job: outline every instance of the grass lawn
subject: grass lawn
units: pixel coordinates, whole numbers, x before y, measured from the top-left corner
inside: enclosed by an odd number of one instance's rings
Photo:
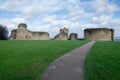
[[[102,42],[96,42],[96,43],[92,49],[91,50],[86,59],[85,66],[85,80],[120,80],[120,42],[104,42],[100,41]]]
[[[48,65],[57,58],[62,55],[66,53],[67,52],[71,51],[73,49],[77,48],[77,47],[82,45],[88,41],[23,41],[11,40],[9,41],[0,41],[0,80],[39,80],[41,76],[44,72]]]

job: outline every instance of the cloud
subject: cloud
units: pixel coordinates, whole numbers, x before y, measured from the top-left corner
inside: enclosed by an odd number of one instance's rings
[[[111,16],[103,15],[99,16],[97,16],[93,17],[91,22],[94,24],[96,24],[100,26],[101,27],[112,27],[110,28],[120,27],[120,18],[115,18]]]
[[[58,6],[61,1],[57,0],[52,1],[54,0],[7,0],[9,1],[5,1],[4,3],[1,3],[1,7],[0,8],[5,10],[12,11],[19,11],[25,16],[29,17],[33,17],[44,14],[51,13],[60,9],[61,7],[62,6]]]
[[[79,37],[83,36],[83,30],[87,28],[104,27],[113,28],[118,32],[120,32],[120,31],[118,31],[120,27],[120,19],[113,16],[115,16],[114,12],[119,11],[119,6],[114,3],[113,3],[108,0],[69,0],[5,0],[5,1],[0,3],[0,10],[7,11],[13,14],[11,15],[17,15],[19,15],[14,17],[2,18],[0,19],[0,23],[7,25],[10,30],[17,28],[18,24],[21,23],[27,23],[28,27],[28,29],[35,31],[46,31],[50,33],[52,35],[50,36],[55,36],[59,31],[59,29],[65,27],[69,28],[70,32],[75,32],[79,33]],[[16,13],[17,11],[17,14],[15,14],[13,13]]]
[[[26,22],[24,18],[16,18],[8,19],[10,18],[6,18],[4,19],[0,19],[1,22],[0,23],[7,26],[10,32],[12,29],[18,28],[17,27],[19,22],[20,23],[27,23],[27,20]]]
[[[65,0],[67,1],[61,0],[7,0],[9,1],[5,1],[4,3],[1,3],[1,7],[0,8],[5,10],[12,11],[17,11],[21,12],[21,15],[28,19],[39,17],[45,15],[46,15],[59,11],[63,9],[67,10],[69,12],[69,16],[67,16],[73,18],[70,20],[76,20],[82,18],[91,16],[91,13],[87,13],[84,9],[85,8],[80,7],[79,4],[80,3],[82,3],[78,0]]]
[[[24,0],[18,1],[20,0],[7,0],[2,3],[1,4],[0,8],[4,10],[13,11],[21,11],[22,10],[22,6],[25,6],[26,2],[27,1],[29,0],[24,1],[26,0],[23,1]]]
[[[16,23],[25,23],[26,22],[24,18],[13,18],[11,21],[11,22]]]
[[[95,23],[101,23],[99,24],[106,22],[110,22],[108,21],[112,20],[112,16],[102,15],[100,16],[96,16],[92,18],[92,22]]]
[[[109,0],[97,0],[93,1],[94,2],[90,5],[93,5],[90,7],[98,13],[101,14],[108,14],[106,15],[114,13],[115,11],[119,10],[117,5],[109,2]]]
[[[107,23],[102,26],[105,26],[116,29],[120,29],[120,18],[116,19],[111,19],[109,22],[105,22]]]
[[[110,28],[114,29],[115,33],[115,36],[120,36],[119,33],[120,35],[120,18],[115,18],[111,16],[102,15],[102,16],[97,17],[99,16],[95,17],[93,17],[91,22],[93,23],[91,24],[96,24],[96,27],[100,27],[101,29],[101,27],[106,28]]]
[[[84,7],[78,6],[80,5],[72,6],[71,5],[67,7],[67,9],[69,13],[68,17],[70,17],[72,21],[78,20],[81,19],[88,18],[92,16],[93,16],[93,14],[86,11],[85,11]]]
[[[57,16],[55,15],[51,15],[53,16],[48,16],[42,19],[42,23],[49,25],[52,27],[57,27],[61,28],[66,27],[70,28],[71,27],[76,27],[75,24],[77,23],[70,21],[72,20],[68,20],[62,19],[61,20],[57,19]]]
[[[60,29],[65,27],[68,28],[69,28],[69,32],[72,33],[78,33],[79,37],[83,37],[85,35],[83,33],[84,29],[89,28],[95,28],[96,26],[96,25],[89,23],[82,24],[78,22],[74,22],[70,20],[61,20],[57,19],[57,16],[55,15],[51,16],[48,16],[42,19],[42,23],[47,24],[43,27],[41,28],[44,30],[46,30],[47,27],[48,32],[53,35],[57,35],[55,34],[58,33]]]

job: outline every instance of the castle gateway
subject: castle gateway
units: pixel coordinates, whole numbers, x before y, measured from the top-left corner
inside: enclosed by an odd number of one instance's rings
[[[12,30],[10,37],[11,40],[49,40],[49,33],[45,32],[36,32],[30,31],[27,29],[27,25],[23,23],[22,23],[18,25],[18,29],[16,29]]]
[[[84,38],[90,40],[94,40],[107,41],[113,41],[114,39],[114,30],[113,29],[103,28],[93,28],[89,29],[85,29],[84,32]]]

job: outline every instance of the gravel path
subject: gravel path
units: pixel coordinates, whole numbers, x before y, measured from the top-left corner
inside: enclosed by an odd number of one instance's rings
[[[87,54],[95,42],[96,41],[92,41],[88,43],[68,53],[59,58],[49,65],[48,69],[46,70],[44,75],[42,76],[41,80],[84,80],[83,69],[84,71],[84,62]]]

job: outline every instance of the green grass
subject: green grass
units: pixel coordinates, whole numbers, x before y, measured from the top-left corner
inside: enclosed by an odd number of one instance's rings
[[[120,42],[104,42],[100,41],[102,42],[97,42],[91,50],[86,59],[85,64],[85,80],[120,80]]]
[[[64,54],[67,52],[71,51],[72,49],[77,48],[77,47],[82,45],[88,41],[19,41],[13,40],[15,41],[10,40],[12,41],[0,41],[0,80],[39,80],[42,75],[49,64],[55,60],[55,59]]]

